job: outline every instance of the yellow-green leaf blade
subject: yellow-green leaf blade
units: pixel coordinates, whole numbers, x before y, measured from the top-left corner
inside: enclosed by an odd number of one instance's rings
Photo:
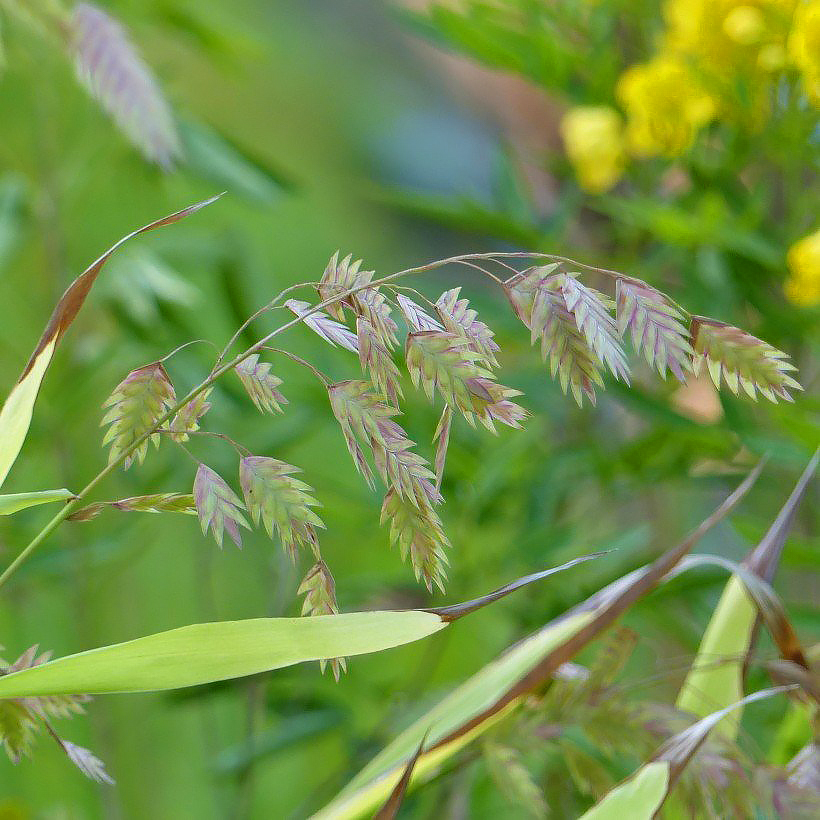
[[[0,495],[0,515],[10,515],[23,509],[34,506],[53,502],[70,500],[76,496],[66,488],[23,493]]]
[[[4,482],[23,445],[32,419],[33,409],[43,378],[53,355],[57,339],[53,338],[38,354],[25,374],[12,390],[0,412],[0,486]]]
[[[588,611],[569,616],[540,630],[482,669],[441,701],[421,719],[410,726],[371,760],[334,800],[317,814],[316,818],[350,818],[360,816],[383,802],[401,777],[404,767],[428,730],[427,749],[420,757],[413,771],[412,782],[420,779],[440,762],[454,753],[500,718],[506,710],[440,746],[435,745],[469,723],[471,719],[482,715],[513,685],[529,671],[540,659],[581,629],[594,618],[595,612]]]
[[[657,761],[643,766],[636,774],[612,790],[595,806],[581,816],[580,820],[626,820],[651,820],[663,803],[667,793],[669,781],[670,765],[668,761]]]
[[[307,661],[377,652],[421,639],[441,630],[447,624],[438,615],[421,611],[382,611],[296,618],[268,618],[195,624],[64,657],[36,667],[0,677],[0,698],[74,693],[95,694],[152,691],[190,686],[254,674]]]

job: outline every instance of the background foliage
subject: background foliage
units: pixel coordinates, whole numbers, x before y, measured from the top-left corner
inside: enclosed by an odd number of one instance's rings
[[[611,379],[596,408],[579,409],[549,380],[507,305],[469,270],[432,274],[420,285],[430,297],[461,283],[502,346],[505,383],[520,389],[531,417],[523,429],[488,438],[456,420],[451,438],[443,516],[452,545],[447,601],[462,600],[516,576],[604,547],[619,551],[552,584],[528,591],[420,644],[354,660],[340,686],[308,664],[251,679],[178,693],[98,698],[77,733],[105,759],[117,789],[88,784],[43,741],[35,762],[0,763],[0,812],[12,817],[133,817],[200,816],[302,816],[320,806],[396,732],[512,642],[679,539],[764,451],[772,459],[749,504],[707,539],[707,549],[737,559],[760,539],[819,439],[818,310],[811,297],[820,262],[794,244],[817,229],[817,111],[795,90],[814,76],[789,54],[790,2],[751,4],[766,17],[766,37],[724,22],[737,4],[721,3],[720,41],[695,54],[657,2],[466,2],[423,10],[359,3],[123,1],[104,5],[123,22],[160,79],[179,121],[180,161],[166,174],[147,164],[78,85],[60,49],[12,15],[2,16],[4,68],[0,83],[0,305],[0,386],[12,385],[55,301],[71,278],[112,241],[134,226],[225,188],[230,194],[193,220],[139,240],[114,259],[60,351],[43,389],[28,442],[5,491],[80,485],[104,465],[99,405],[126,373],[194,337],[222,344],[246,316],[289,283],[316,279],[337,247],[385,273],[464,250],[534,250],[562,254],[643,277],[692,310],[741,325],[794,356],[805,391],[793,405],[754,404],[714,390],[702,379],[683,388],[640,371],[630,392]],[[85,524],[65,524],[0,598],[0,634],[11,655],[37,641],[60,654],[197,621],[298,613],[298,574],[267,538],[248,533],[243,550],[218,551],[189,516],[117,516],[111,512]],[[323,553],[335,571],[340,609],[404,607],[444,600],[415,584],[378,522],[380,501],[354,473],[321,386],[295,366],[281,365],[288,412],[274,417],[255,413],[235,380],[220,382],[213,422],[253,450],[306,466],[305,478],[324,502]],[[726,576],[704,569],[658,591],[623,619],[641,638],[619,678],[644,697],[672,702]],[[513,771],[503,735],[485,757],[407,798],[407,816],[433,816],[443,803],[479,817],[510,808],[492,773]],[[809,500],[799,514],[776,584],[806,645],[817,641],[818,506]],[[742,740],[757,758],[782,763],[806,740],[781,699],[747,709]],[[141,469],[115,475],[102,490],[106,499],[189,488],[191,467],[165,448]],[[697,72],[683,99],[624,91],[624,72],[661,55]],[[298,328],[287,343],[335,378],[350,378],[356,363]],[[0,553],[5,566],[49,515],[37,509],[0,520]],[[179,391],[206,376],[213,354],[200,344],[179,353],[169,364]],[[427,448],[438,414],[419,396],[412,396],[405,419],[410,436]],[[199,440],[189,444],[214,466],[234,463],[230,448]],[[694,17],[705,4],[676,0],[669,8]],[[592,799],[579,787],[564,812],[586,808]],[[761,60],[763,48],[781,43],[781,62]],[[617,781],[631,770],[626,758],[609,774]],[[639,127],[671,137],[657,146]]]

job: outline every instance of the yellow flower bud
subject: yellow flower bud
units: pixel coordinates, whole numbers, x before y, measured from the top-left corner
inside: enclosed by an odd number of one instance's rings
[[[788,251],[787,259],[790,275],[785,284],[784,288],[787,298],[795,304],[802,306],[814,306],[820,304],[820,228],[818,230],[795,243]]]
[[[621,118],[614,109],[604,106],[588,106],[573,108],[565,114],[561,123],[561,131],[567,154],[575,170],[582,188],[591,193],[601,193],[613,188],[623,172],[624,156]]]

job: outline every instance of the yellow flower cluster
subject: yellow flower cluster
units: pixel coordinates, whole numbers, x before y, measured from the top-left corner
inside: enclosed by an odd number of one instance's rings
[[[664,9],[665,29],[660,53],[647,62],[631,66],[620,76],[615,94],[626,115],[625,128],[616,110],[603,106],[573,108],[564,116],[561,129],[567,153],[583,189],[595,194],[607,191],[620,179],[628,156],[673,158],[687,152],[699,130],[715,118],[734,119],[754,128],[766,119],[776,73],[791,64],[801,71],[806,93],[814,103],[820,105],[820,0],[667,0]]]
[[[576,171],[581,188],[591,193],[601,193],[610,189],[618,180],[623,170],[624,156],[621,118],[617,111],[607,106],[586,106],[573,108],[562,118],[561,131],[568,156]]]
[[[796,67],[802,72],[803,84],[807,95],[815,105],[820,106],[820,0],[810,0],[799,4],[795,13],[791,32],[788,42],[788,55]]]
[[[628,115],[627,138],[631,152],[638,157],[662,156],[671,157],[680,155],[688,149],[697,131],[714,117],[715,111],[714,101],[699,85],[687,63],[677,57],[659,56],[646,63],[630,67],[620,78],[616,92]]]
[[[820,229],[795,243],[788,252],[787,260],[790,274],[785,284],[785,294],[795,304],[806,307],[820,305]]]

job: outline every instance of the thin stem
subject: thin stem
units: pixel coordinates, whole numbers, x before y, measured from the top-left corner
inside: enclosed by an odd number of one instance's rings
[[[265,346],[264,350],[283,355],[297,363],[302,365],[308,369],[322,382],[325,387],[329,387],[332,382],[325,374],[306,360],[299,356],[288,351],[275,347]]]
[[[182,350],[193,345],[202,343],[210,345],[216,349],[216,347],[210,340],[204,339],[196,339],[198,340],[193,340],[180,345],[158,360],[160,362],[164,362]]]
[[[298,324],[308,317],[361,291],[392,282],[403,277],[432,271],[454,264],[475,260],[503,258],[512,259],[558,259],[609,275],[621,277],[617,272],[581,264],[564,258],[541,253],[521,252],[463,254],[433,261],[423,265],[407,268],[372,281],[355,286],[318,303],[304,311],[301,315],[287,321],[226,363],[215,366],[210,375],[157,419],[152,428],[140,436],[102,470],[46,524],[0,575],[0,588],[5,585],[12,576],[31,555],[78,506],[80,502],[114,471],[146,441],[155,434],[186,404],[213,385],[219,378],[265,347],[275,337]],[[285,289],[268,304],[272,306],[291,292],[298,289],[311,286],[316,283],[301,283]],[[501,284],[498,278],[479,268],[483,272]]]
[[[183,435],[190,436],[203,436],[221,439],[225,441],[229,444],[242,456],[247,456],[251,454],[249,450],[239,443],[225,434],[214,431],[196,430],[183,431],[168,429],[161,429],[156,433],[175,436]],[[180,441],[175,442],[184,448],[198,464],[199,460],[194,457]]]

